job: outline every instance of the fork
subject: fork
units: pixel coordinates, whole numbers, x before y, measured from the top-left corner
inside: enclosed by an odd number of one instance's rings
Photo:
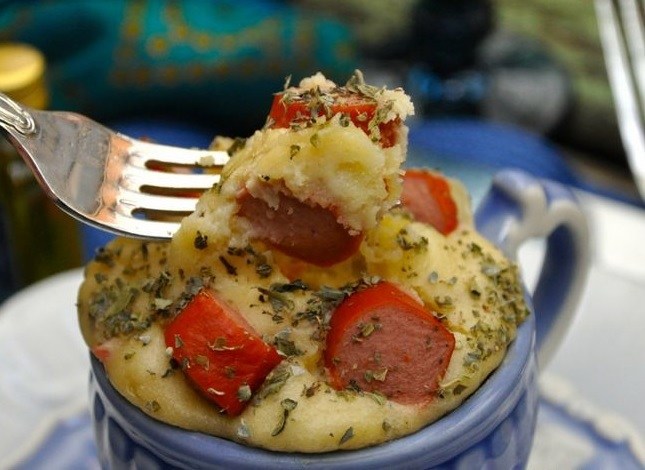
[[[644,5],[642,0],[595,0],[596,13],[601,41],[608,75],[614,99],[621,137],[630,168],[641,197],[645,200],[645,131],[643,125],[645,109],[645,29],[643,25]]]
[[[113,131],[82,115],[68,112],[41,111],[24,107],[0,92],[0,128],[31,170],[46,194],[63,210],[80,221],[119,235],[152,240],[165,240],[171,238],[179,226],[180,218],[194,210],[199,194],[220,181],[219,171],[229,158],[225,151],[195,150],[156,144],[135,139]]]

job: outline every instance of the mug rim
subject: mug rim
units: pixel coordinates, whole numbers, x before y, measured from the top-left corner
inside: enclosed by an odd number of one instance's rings
[[[529,302],[531,313],[518,328],[516,338],[511,342],[503,360],[475,392],[456,408],[438,420],[408,435],[366,448],[318,453],[299,453],[270,451],[200,432],[187,430],[161,421],[148,415],[131,403],[112,386],[102,364],[90,352],[91,370],[97,391],[108,404],[103,406],[110,409],[112,418],[127,429],[126,433],[135,441],[154,451],[167,461],[180,465],[193,463],[198,466],[215,462],[224,466],[232,465],[238,468],[256,468],[259,463],[265,468],[283,469],[306,466],[310,468],[348,468],[383,466],[392,466],[402,462],[412,466],[417,462],[426,466],[438,465],[453,458],[484,438],[512,411],[524,391],[532,357],[535,353],[535,314],[532,306]],[[188,462],[178,460],[178,456],[186,458]]]

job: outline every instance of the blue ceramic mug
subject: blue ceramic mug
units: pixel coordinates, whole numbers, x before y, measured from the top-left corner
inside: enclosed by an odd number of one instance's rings
[[[476,222],[479,230],[513,259],[525,240],[538,237],[546,240],[545,258],[532,302],[534,311],[521,326],[502,363],[472,396],[454,411],[415,433],[380,445],[363,449],[316,454],[281,453],[252,448],[227,440],[177,428],[153,419],[125,400],[110,384],[100,362],[91,358],[90,402],[100,462],[104,468],[150,468],[295,469],[425,468],[460,469],[481,468],[498,469],[521,468],[526,464],[531,449],[538,407],[537,364],[547,360],[564,333],[583,290],[589,261],[587,228],[584,215],[570,190],[560,184],[536,179],[519,171],[503,171],[494,178],[492,186],[476,211]]]

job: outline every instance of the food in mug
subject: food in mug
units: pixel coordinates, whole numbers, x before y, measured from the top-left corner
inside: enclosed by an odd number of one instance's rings
[[[227,438],[247,445],[288,452],[322,452],[371,446],[414,432],[460,405],[501,362],[518,326],[528,313],[516,266],[474,229],[467,192],[459,182],[425,169],[401,169],[407,150],[406,117],[413,113],[412,103],[401,89],[390,90],[369,86],[358,72],[342,87],[317,74],[276,94],[265,126],[246,139],[217,138],[213,146],[227,149],[231,156],[219,183],[201,197],[194,213],[185,218],[171,242],[155,243],[119,238],[100,250],[87,267],[77,302],[82,333],[93,354],[101,360],[112,384],[127,399],[153,417],[175,425]]]

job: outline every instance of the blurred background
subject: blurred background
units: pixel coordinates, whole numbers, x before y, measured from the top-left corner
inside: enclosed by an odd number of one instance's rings
[[[80,0],[0,1],[0,90],[29,106],[80,112],[127,134],[179,145],[207,146],[214,135],[247,136],[263,125],[273,92],[281,89],[288,75],[294,82],[319,70],[342,84],[356,67],[362,69],[371,84],[404,87],[416,104],[417,114],[410,124],[412,146],[437,155],[439,160],[498,167],[514,166],[641,207],[621,144],[592,2],[541,0],[386,0],[329,2],[321,0],[262,1],[204,0],[120,0],[85,2]],[[2,296],[61,269],[80,265],[107,236],[76,226],[37,196],[37,188],[9,146],[2,142],[2,245],[14,247],[0,255]]]

